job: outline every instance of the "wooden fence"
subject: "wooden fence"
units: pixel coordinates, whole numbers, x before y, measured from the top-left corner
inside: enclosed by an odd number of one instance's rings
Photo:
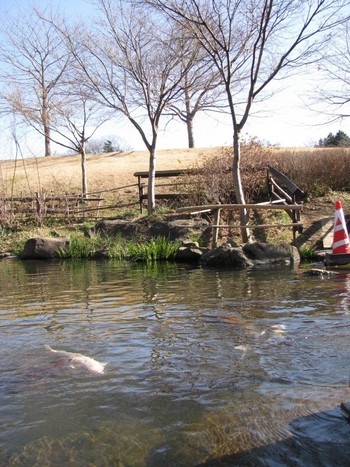
[[[21,222],[34,221],[39,225],[43,225],[46,221],[63,219],[68,220],[81,220],[105,218],[109,215],[115,215],[116,211],[124,208],[136,206],[138,203],[135,190],[128,201],[126,194],[132,188],[136,188],[138,184],[131,184],[111,189],[92,192],[85,198],[80,194],[72,194],[56,195],[51,192],[40,191],[27,196],[0,197],[0,223],[6,224],[10,224],[16,221]]]
[[[68,193],[60,195],[42,190],[28,195],[20,196],[0,197],[0,224],[10,224],[17,222],[35,221],[39,226],[51,220],[59,220],[64,219],[69,221],[90,220],[97,220],[102,218],[115,217],[119,211],[128,208],[133,208],[138,205],[142,214],[144,201],[148,198],[147,187],[143,180],[148,179],[148,172],[137,172],[133,175],[137,178],[137,182],[107,190],[89,192],[88,196],[84,197],[80,194]],[[157,183],[155,196],[157,200],[165,200],[176,203],[180,199],[186,198],[186,194],[178,192],[189,182],[187,177],[191,172],[187,170],[166,170],[164,171],[156,171],[156,179],[168,179],[169,183]],[[185,176],[182,181],[179,176]]]

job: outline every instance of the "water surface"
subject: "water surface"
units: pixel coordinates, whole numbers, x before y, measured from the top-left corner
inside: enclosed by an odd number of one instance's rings
[[[345,272],[328,279],[304,276],[299,270],[239,271],[218,271],[168,264],[149,266],[122,264],[112,261],[74,261],[52,262],[4,260],[0,264],[0,465],[143,466],[240,465],[336,465],[347,465],[350,452],[350,427],[339,409],[340,402],[350,403],[349,375],[350,363],[349,330],[350,326],[349,301],[350,276]],[[71,368],[46,349],[45,345],[61,350],[81,353],[107,364],[104,374],[96,375],[81,367]]]

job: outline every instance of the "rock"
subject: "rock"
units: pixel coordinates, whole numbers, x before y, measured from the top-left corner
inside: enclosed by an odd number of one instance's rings
[[[182,240],[182,245],[181,245],[182,247],[191,248],[199,248],[199,246],[198,242],[196,242],[189,240],[184,240],[183,242]]]
[[[257,268],[266,265],[274,265],[278,264],[285,265],[291,265],[300,262],[300,256],[297,248],[287,244],[269,244],[263,243],[247,244],[242,247],[236,247],[229,243],[225,244],[202,255],[200,261],[202,265],[213,267],[228,267],[244,269],[247,268]]]
[[[65,237],[56,238],[46,237],[36,237],[28,240],[25,245],[23,251],[20,255],[20,259],[24,260],[37,259],[58,259],[62,257],[62,253],[64,255],[68,255],[70,243],[69,239]]]
[[[198,248],[184,247],[180,247],[176,256],[176,260],[179,261],[188,262],[192,263],[193,262],[198,262],[200,258],[202,255],[202,251]]]
[[[187,240],[192,238],[190,237],[200,237],[201,244],[208,244],[211,232],[208,221],[201,219],[178,219],[166,222],[158,221],[151,225],[148,232],[149,236],[154,237],[165,237],[172,241],[179,240]]]
[[[316,262],[324,262],[327,254],[328,250],[315,250],[313,254],[313,260]]]
[[[0,259],[14,259],[18,257],[10,252],[3,252],[1,253],[0,254]]]
[[[232,246],[233,247],[239,247],[239,245],[232,239],[227,239],[226,243]]]
[[[110,258],[108,250],[108,248],[104,247],[100,249],[95,251],[91,256],[91,259],[106,259]]]
[[[248,268],[253,266],[253,262],[248,259],[243,253],[242,248],[237,247],[233,247],[227,243],[219,247],[209,251],[201,256],[200,262],[207,266],[214,267],[227,267],[238,268],[243,269]]]
[[[290,245],[286,243],[277,244],[263,243],[251,243],[243,245],[243,251],[246,256],[256,264],[254,265],[263,264],[283,263],[290,264],[300,264],[300,255],[298,249],[294,246]]]
[[[184,245],[180,247],[176,256],[176,260],[181,262],[198,263],[200,259],[203,254],[209,251],[209,249],[207,248],[202,248],[195,242],[184,242]]]
[[[177,241],[188,240],[194,237],[200,238],[200,243],[206,245],[210,242],[211,230],[208,222],[202,219],[173,219],[166,221],[157,221],[148,223],[144,220],[137,221],[113,220],[104,220],[99,222],[92,228],[86,230],[85,234],[90,237],[96,234],[101,234],[110,237],[118,236],[119,235],[127,238],[140,237],[146,238],[159,237],[164,237],[172,241]]]
[[[96,234],[104,235],[108,237],[121,236],[129,238],[135,237],[139,233],[140,225],[136,222],[132,222],[118,219],[116,220],[103,220],[99,222],[93,227],[85,231],[85,234],[90,237]]]

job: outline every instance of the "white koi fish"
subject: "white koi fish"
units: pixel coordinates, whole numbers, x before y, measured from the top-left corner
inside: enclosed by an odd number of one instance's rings
[[[50,351],[63,359],[67,360],[67,365],[71,368],[75,368],[80,366],[83,367],[89,371],[96,374],[104,374],[104,369],[107,363],[102,363],[90,357],[77,353],[69,352],[61,350],[56,350],[52,349],[49,345],[45,345],[46,349]]]
[[[234,347],[235,350],[239,350],[242,351],[241,358],[242,360],[246,355],[248,351],[249,351],[251,347],[248,345],[238,345]]]
[[[283,324],[276,324],[271,326],[275,335],[282,335],[286,333],[286,326]]]

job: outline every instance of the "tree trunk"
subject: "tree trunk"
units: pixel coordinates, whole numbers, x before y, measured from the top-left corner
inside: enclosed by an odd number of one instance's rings
[[[51,155],[50,123],[50,117],[48,112],[46,91],[43,92],[42,111],[42,120],[44,132],[45,150],[45,157],[50,157]]]
[[[240,148],[240,131],[236,126],[234,130],[233,155],[233,181],[237,203],[240,204],[245,204],[245,199],[241,180],[240,169],[240,161],[241,157]],[[248,227],[241,228],[241,235],[243,243],[247,243],[251,240],[250,236],[250,232]],[[243,227],[248,224],[248,215],[246,209],[240,209],[240,223]]]
[[[195,146],[194,138],[193,125],[193,118],[192,118],[187,115],[186,126],[187,124],[188,142],[188,147],[190,148],[194,148]]]
[[[81,159],[82,179],[82,196],[85,198],[87,198],[88,194],[87,182],[86,165],[86,160],[85,147],[84,142],[83,145],[81,147]]]
[[[45,126],[44,129],[45,147],[45,157],[50,157],[51,155],[51,147],[50,132],[50,128],[47,126]]]
[[[154,212],[155,206],[155,179],[156,157],[156,147],[154,143],[151,147],[150,152],[149,165],[148,188],[148,214],[152,214]]]
[[[194,148],[194,141],[193,122],[193,115],[191,112],[191,105],[190,98],[188,90],[188,77],[186,72],[185,79],[185,100],[186,116],[186,120],[188,139],[188,147],[190,148]]]

